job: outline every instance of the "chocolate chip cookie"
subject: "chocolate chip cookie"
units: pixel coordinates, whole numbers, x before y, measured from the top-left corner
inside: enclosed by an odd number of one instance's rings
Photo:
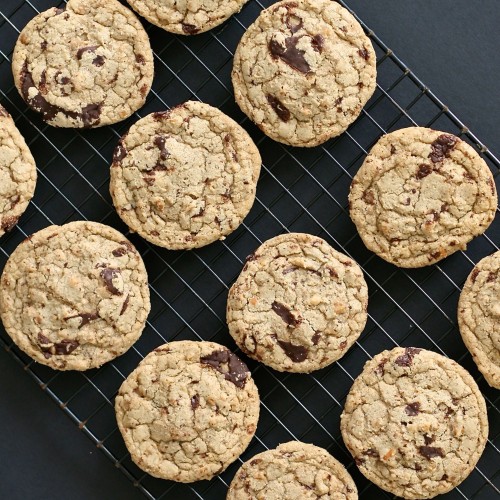
[[[229,292],[227,307],[227,320],[230,333],[240,348],[251,357],[279,371],[309,372],[325,367],[343,356],[363,331],[367,318],[368,289],[361,270],[353,260],[333,249],[322,239],[308,234],[292,233],[278,236],[267,241],[248,257],[242,272]]]
[[[253,205],[261,164],[259,151],[245,130],[219,110],[204,103],[189,101],[166,112],[153,113],[138,121],[120,141],[115,151],[111,172],[110,190],[114,205],[123,221],[133,230],[152,243],[171,249],[188,249],[203,246],[225,237],[239,226]]]
[[[6,232],[12,229],[26,209],[34,193],[37,175],[35,162],[32,155],[9,113],[0,104],[0,237]]]
[[[371,42],[353,16],[336,2],[328,0],[287,0],[276,3],[262,12],[241,39],[235,54],[232,78],[236,101],[244,113],[261,128],[264,133],[275,140],[292,146],[313,147],[341,134],[359,115],[363,107],[374,92],[376,84],[376,56]]]
[[[221,24],[231,16],[240,11],[243,6],[248,0],[206,0],[184,1],[180,2],[177,0],[127,0],[133,9],[140,15],[144,17],[153,24],[169,32],[185,35],[190,35],[205,32]]]
[[[77,221],[61,226],[50,226],[32,235],[19,245],[8,259],[0,281],[0,315],[6,330],[18,347],[35,360],[52,368],[60,370],[85,370],[99,366],[126,352],[139,337],[144,327],[150,308],[146,269],[140,256],[132,245],[122,234],[110,227],[94,222]]]
[[[244,463],[236,474],[230,486],[227,496],[227,500],[294,500],[319,499],[358,500],[356,485],[344,466],[328,453],[325,449],[309,444],[293,441],[279,445],[276,449],[266,451],[255,456],[250,460]]]
[[[463,481],[472,471],[484,450],[488,435],[488,424],[485,400],[470,374],[454,361],[431,351],[411,347],[394,349],[382,352],[366,363],[362,373],[355,381],[347,397],[341,420],[341,430],[344,441],[361,472],[381,488],[403,498],[412,499],[429,498],[448,492]]]
[[[255,432],[259,415],[259,395],[247,366],[224,346],[211,342],[178,341],[163,345],[147,355],[123,383],[116,398],[115,407],[118,425],[132,459],[139,467],[153,476],[180,482],[191,482],[204,479],[210,479],[224,470],[246,449]]]
[[[413,268],[426,266],[437,262],[458,250],[465,249],[468,242],[485,231],[494,219],[498,201],[494,179],[484,160],[465,142],[453,135],[425,128],[412,127],[393,132],[382,137],[371,150],[352,182],[349,198],[350,214],[365,245],[382,258],[400,267]]]
[[[478,263],[470,274],[461,293],[458,305],[458,323],[462,337],[474,360],[490,386],[500,389],[500,250],[495,253],[484,258]]]
[[[15,84],[22,97],[31,108],[39,113],[48,124],[58,127],[86,128],[104,126],[124,120],[142,106],[151,87],[153,76],[153,57],[147,34],[134,14],[116,0],[69,0],[64,8],[52,8],[36,16],[22,31],[15,46],[12,64]]]

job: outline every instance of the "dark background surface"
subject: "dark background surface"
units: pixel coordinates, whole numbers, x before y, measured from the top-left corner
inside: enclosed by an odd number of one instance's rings
[[[350,0],[349,4],[366,23],[453,112],[498,156],[500,152],[500,137],[499,126],[500,102],[498,88],[500,76],[500,33],[497,26],[500,16],[500,2],[493,0],[474,2],[466,0],[441,0],[435,3],[424,0]],[[0,351],[1,394],[0,399],[0,421],[2,428],[0,443],[0,498],[5,499],[130,499],[143,498],[132,485],[94,446],[39,388],[6,351]]]

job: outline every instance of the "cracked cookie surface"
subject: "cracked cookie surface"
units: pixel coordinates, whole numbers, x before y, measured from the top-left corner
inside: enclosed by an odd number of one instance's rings
[[[121,140],[115,151],[111,172],[110,189],[114,205],[123,221],[133,230],[152,243],[171,249],[186,249],[204,246],[224,237],[239,226],[253,205],[262,160],[257,148],[246,131],[230,118],[217,109],[204,103],[189,101],[166,112],[153,113],[138,121]]]
[[[50,226],[32,235],[19,245],[9,258],[2,275],[0,287],[0,313],[5,329],[20,349],[37,361],[58,370],[85,370],[100,366],[127,351],[142,333],[150,308],[147,274],[142,259],[133,246],[122,234],[110,227],[94,222],[77,221],[61,226]]]
[[[342,437],[362,473],[370,480],[383,489],[401,497],[410,499],[429,498],[448,492],[460,483],[470,474],[484,450],[488,435],[488,424],[485,400],[471,375],[454,361],[436,353],[418,348],[397,348],[380,353],[366,363],[361,374],[355,381],[347,397],[341,420]]]
[[[153,57],[147,34],[134,14],[116,0],[69,0],[64,9],[52,8],[36,16],[22,31],[15,46],[12,64],[15,84],[20,94],[30,107],[39,113],[48,124],[59,127],[85,128],[103,126],[124,120],[143,105],[151,87],[153,76]]]
[[[308,372],[322,368],[342,357],[358,338],[364,328],[367,318],[368,289],[361,270],[355,261],[335,250],[320,238],[308,234],[290,233],[273,238],[265,242],[249,257],[239,277],[229,292],[227,307],[227,320],[230,333],[240,348],[251,357],[279,371]]]
[[[122,384],[115,401],[115,407],[118,425],[133,460],[141,469],[156,477],[182,482],[191,482],[204,479],[210,479],[224,470],[246,449],[255,432],[259,415],[259,395],[247,366],[224,346],[211,342],[175,341],[159,347],[146,356]]]
[[[127,0],[131,7],[140,15],[144,17],[153,24],[167,31],[178,34],[189,35],[205,32],[221,24],[234,14],[240,11],[243,6],[248,0],[189,0],[185,1],[173,0]]]
[[[353,480],[343,465],[322,448],[309,444],[293,441],[279,445],[276,449],[269,450],[259,454],[243,464],[236,474],[230,486],[226,500],[315,500],[319,499],[358,500],[357,488]]]
[[[0,104],[0,237],[6,232],[12,229],[26,209],[34,193],[37,176],[35,161],[25,141],[8,112]]]
[[[267,135],[277,141],[294,146],[313,147],[341,134],[359,115],[363,107],[374,92],[376,84],[376,56],[371,42],[353,16],[336,2],[328,0],[298,0],[279,2],[264,10],[242,37],[235,54],[232,77],[236,101],[242,110]]]
[[[468,144],[451,134],[419,127],[411,127],[393,132],[382,137],[373,147],[352,182],[349,198],[351,217],[365,245],[383,259],[400,267],[421,267],[435,263],[458,250],[465,249],[468,242],[485,231],[494,219],[498,201],[494,179],[486,163]]]
[[[490,386],[500,389],[500,250],[493,254],[482,259],[475,267],[468,277],[461,293],[458,305],[458,322],[461,335],[475,362]]]

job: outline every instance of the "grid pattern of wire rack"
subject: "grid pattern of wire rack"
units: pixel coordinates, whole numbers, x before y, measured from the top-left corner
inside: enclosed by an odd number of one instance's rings
[[[14,249],[28,235],[48,225],[83,219],[100,221],[127,232],[112,206],[108,190],[110,157],[119,138],[138,117],[170,107],[191,98],[210,103],[236,119],[250,132],[261,152],[264,161],[255,204],[243,225],[225,240],[198,250],[175,252],[154,247],[134,235],[128,235],[144,257],[150,279],[152,310],[143,336],[128,353],[101,368],[83,373],[70,372],[58,373],[33,362],[14,346],[2,328],[0,332],[0,344],[24,366],[25,370],[95,444],[112,460],[149,499],[221,499],[241,462],[282,442],[297,439],[323,446],[345,464],[357,483],[361,499],[392,497],[367,481],[358,471],[340,438],[339,421],[346,394],[365,362],[378,352],[398,345],[425,347],[454,358],[473,374],[487,400],[491,433],[483,456],[469,478],[445,498],[490,499],[500,494],[500,423],[497,392],[484,382],[460,338],[456,323],[456,309],[460,288],[476,261],[498,249],[500,242],[500,216],[485,234],[471,242],[466,252],[459,252],[432,267],[414,270],[396,269],[366,250],[348,216],[347,197],[350,182],[371,146],[387,131],[417,124],[455,133],[478,149],[493,172],[498,188],[500,176],[500,162],[361,21],[377,52],[378,78],[377,90],[360,117],[346,133],[320,147],[309,149],[289,149],[266,138],[240,111],[234,101],[230,80],[233,51],[245,30],[263,8],[275,2],[267,0],[251,0],[238,15],[211,32],[193,37],[178,37],[147,26],[155,54],[155,82],[146,104],[134,117],[113,127],[84,131],[54,129],[44,124],[22,101],[12,83],[10,57],[19,31],[35,14],[55,5],[53,0],[13,0],[0,6],[0,100],[11,112],[37,160],[39,177],[36,195],[18,226],[1,240],[0,269]],[[310,375],[280,374],[250,360],[249,364],[262,397],[261,416],[256,436],[243,456],[213,481],[183,485],[155,479],[142,472],[131,461],[116,426],[112,402],[120,383],[149,351],[167,341],[186,339],[212,340],[236,348],[228,334],[224,318],[227,290],[239,274],[245,259],[262,241],[286,231],[308,232],[323,237],[337,249],[353,257],[364,269],[370,291],[368,325],[357,343],[338,363]]]

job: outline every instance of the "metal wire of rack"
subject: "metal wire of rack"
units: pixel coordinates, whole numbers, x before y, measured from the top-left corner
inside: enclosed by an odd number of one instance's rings
[[[241,462],[281,442],[297,439],[323,446],[345,464],[357,483],[361,499],[392,498],[360,475],[340,437],[339,420],[346,394],[365,362],[380,351],[397,345],[427,347],[457,360],[473,374],[486,398],[491,432],[483,456],[469,478],[444,498],[490,499],[500,495],[500,423],[497,392],[484,382],[460,338],[456,324],[456,309],[460,288],[476,261],[498,249],[500,242],[500,216],[496,219],[486,234],[470,243],[466,252],[459,252],[429,268],[406,270],[394,268],[366,250],[348,216],[347,195],[351,180],[367,152],[383,133],[410,125],[430,126],[459,135],[479,151],[493,172],[498,188],[500,177],[500,162],[360,20],[377,52],[378,88],[359,118],[346,133],[320,147],[305,150],[285,147],[268,139],[249,122],[234,103],[230,81],[233,52],[245,29],[272,0],[251,0],[238,15],[214,31],[194,37],[178,37],[151,27],[147,27],[155,54],[155,82],[146,104],[134,117],[120,124],[95,131],[58,130],[44,124],[23,103],[12,83],[9,58],[20,30],[35,14],[55,5],[52,0],[14,0],[0,7],[0,99],[13,116],[37,160],[39,180],[35,196],[19,225],[1,240],[0,269],[14,249],[28,235],[48,225],[83,219],[97,220],[128,232],[113,209],[108,191],[110,157],[118,139],[138,117],[170,107],[189,99],[198,99],[217,106],[248,129],[260,150],[264,161],[255,204],[244,224],[225,240],[194,251],[174,252],[154,247],[134,235],[128,235],[143,255],[150,279],[152,310],[143,336],[127,354],[100,368],[86,372],[55,372],[32,361],[14,346],[4,330],[0,328],[0,343],[95,444],[149,499],[221,499]],[[227,332],[224,315],[227,290],[239,273],[247,255],[265,240],[285,231],[301,231],[319,235],[356,260],[364,270],[370,290],[368,325],[357,343],[338,363],[310,375],[282,374],[247,359],[262,398],[261,416],[255,439],[241,458],[214,480],[184,485],[155,479],[139,470],[131,461],[116,426],[112,401],[121,382],[147,353],[166,341],[186,339],[213,340],[237,349]]]

